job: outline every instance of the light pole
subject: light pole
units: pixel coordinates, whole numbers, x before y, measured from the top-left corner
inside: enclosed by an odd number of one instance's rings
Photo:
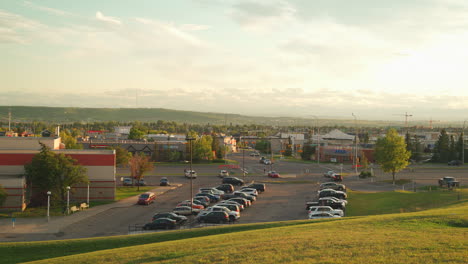
[[[357,119],[353,112],[352,115],[354,117],[355,125],[355,159],[354,157],[355,171],[356,175],[358,175],[357,166],[358,162],[357,164],[357,142],[358,138],[357,127]],[[359,180],[359,177],[358,178]]]
[[[48,191],[47,194],[48,197],[47,202],[47,220],[49,223],[50,219],[50,201],[51,191]]]
[[[244,140],[244,144],[242,144],[242,164],[243,178],[244,183],[245,181],[245,138]]]
[[[66,187],[67,191],[67,215],[71,214],[70,213],[70,205],[69,207],[70,195],[69,197],[70,189],[71,189],[70,186],[68,186]]]
[[[88,180],[87,187],[87,204],[89,208],[89,204],[90,192],[90,184]]]
[[[311,116],[315,118],[317,130],[317,136],[316,134],[317,140],[317,163],[319,166],[320,162],[320,128],[318,126],[318,118],[315,116]]]
[[[465,125],[468,120],[464,120],[462,134],[461,138],[462,142],[462,159],[461,164],[464,165],[464,151],[465,153],[464,144],[464,133]]]
[[[192,137],[189,137],[187,134],[186,141],[189,141],[190,155],[190,192],[191,196],[190,201],[191,201],[190,206],[191,210],[191,214],[193,214],[193,180],[192,163],[192,141],[196,139]]]

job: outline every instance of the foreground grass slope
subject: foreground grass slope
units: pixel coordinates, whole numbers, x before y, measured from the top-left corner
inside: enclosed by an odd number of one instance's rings
[[[63,257],[41,260],[33,263],[238,263],[346,263],[466,263],[468,248],[468,203],[464,203],[450,207],[412,213],[347,218],[336,220],[304,223],[304,221],[288,222],[298,224],[293,226],[281,226],[264,229],[176,240],[94,252]],[[214,230],[219,228],[206,228]]]

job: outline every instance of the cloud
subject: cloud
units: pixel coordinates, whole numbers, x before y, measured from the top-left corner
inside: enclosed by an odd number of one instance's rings
[[[7,11],[0,10],[0,43],[15,43],[24,44],[30,41],[30,35],[44,26],[41,23],[24,17],[19,15],[6,12]]]
[[[43,6],[27,1],[25,1],[23,2],[24,6],[35,9],[50,13],[51,14],[57,15],[60,16],[68,16],[72,15],[71,13],[58,9]]]
[[[113,17],[108,16],[104,16],[100,11],[97,11],[95,16],[97,20],[110,24],[116,25],[120,25],[122,24],[121,21]]]
[[[296,9],[286,1],[266,1],[243,1],[234,3],[231,8],[231,17],[242,27],[247,30],[265,32],[271,31],[283,26],[295,20]]]
[[[180,27],[175,26],[173,23],[162,22],[157,20],[145,18],[135,18],[136,21],[147,26],[151,26],[154,32],[159,33],[163,33],[173,38],[176,38],[192,45],[200,45],[203,43],[198,38],[193,35],[186,32],[183,30],[201,30],[207,28],[200,25],[189,25],[185,24]]]
[[[210,29],[211,27],[207,25],[188,24],[187,24],[184,24],[180,26],[180,30],[185,31],[198,31]]]

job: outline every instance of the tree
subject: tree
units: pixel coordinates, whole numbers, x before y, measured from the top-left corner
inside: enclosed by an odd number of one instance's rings
[[[134,126],[130,129],[130,131],[128,137],[128,139],[133,139],[137,140],[142,139],[145,135],[146,133],[138,128]]]
[[[137,185],[137,189],[139,192],[140,180],[144,177],[143,175],[144,173],[153,169],[154,167],[153,163],[150,161],[150,157],[149,157],[142,153],[140,153],[133,155],[133,157],[129,160],[129,164],[131,172],[131,175],[132,179],[136,179],[138,184]]]
[[[88,182],[88,178],[86,174],[86,169],[80,165],[76,165],[76,161],[70,157],[63,154],[58,154],[53,152],[44,144],[40,142],[41,148],[39,153],[34,156],[31,163],[24,165],[26,178],[30,188],[34,187],[37,191],[36,195],[33,193],[31,200],[32,205],[42,205],[45,199],[47,190],[52,192],[52,199],[58,199],[63,203],[65,200],[67,191],[65,187],[75,185],[75,184]]]
[[[63,130],[60,132],[61,142],[65,144],[65,148],[68,149],[83,149],[83,145],[82,144],[78,144],[75,136],[74,136],[67,130]]]
[[[116,151],[116,164],[117,166],[121,166],[123,167],[129,164],[130,159],[132,158],[132,154],[127,150],[124,148],[120,146],[115,146],[110,148],[113,149]]]
[[[464,163],[466,162],[463,159],[464,157],[463,153],[464,149],[463,150],[464,145],[463,140],[463,135],[465,134],[461,133],[459,136],[457,143],[457,146],[458,160],[463,160],[463,162]]]
[[[301,158],[304,160],[311,160],[311,156],[315,153],[315,147],[310,144],[312,144],[310,140],[305,144],[304,143],[303,148],[301,154]]]
[[[443,162],[443,163],[447,162],[449,158],[450,146],[450,140],[448,135],[444,128],[442,129],[438,140],[435,145],[434,150],[434,154],[432,158],[432,161],[437,162]]]
[[[2,186],[1,184],[0,187],[0,206],[3,205],[3,204],[6,200],[7,194],[3,187]]]
[[[385,137],[378,139],[376,144],[375,153],[377,163],[379,164],[384,172],[392,172],[393,183],[395,186],[395,174],[408,166],[409,164],[408,160],[411,154],[407,149],[406,151],[406,145],[403,138],[399,135],[395,129],[389,129]]]

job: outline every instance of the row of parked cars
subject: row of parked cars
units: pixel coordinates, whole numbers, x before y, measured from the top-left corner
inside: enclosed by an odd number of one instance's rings
[[[198,193],[190,200],[181,201],[171,212],[157,213],[152,217],[152,222],[143,226],[144,230],[155,229],[173,229],[188,222],[188,217],[195,216],[195,221],[199,223],[224,223],[233,222],[239,219],[242,211],[251,206],[253,202],[257,199],[258,195],[266,190],[265,184],[257,183],[252,183],[237,190],[234,187],[229,181],[237,183],[241,181],[243,186],[243,180],[233,177],[224,177],[221,185],[214,187],[200,188]]]
[[[317,200],[315,201],[306,202],[306,209],[308,212],[308,218],[313,219],[332,218],[345,216],[345,210],[347,203],[347,199],[346,186],[335,182],[325,182],[320,185],[318,191]]]

